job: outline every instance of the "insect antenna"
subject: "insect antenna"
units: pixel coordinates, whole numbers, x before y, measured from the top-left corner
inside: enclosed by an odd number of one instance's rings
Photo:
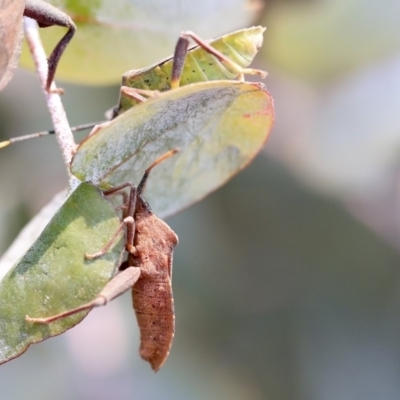
[[[179,152],[179,149],[173,149],[168,151],[153,162],[145,171],[142,178],[137,187],[137,195],[139,196],[141,195],[143,191],[148,177],[152,169],[160,163],[172,156],[178,152]]]
[[[0,148],[3,148],[15,143],[18,142],[31,139],[37,138],[48,135],[55,134],[55,130],[47,130],[49,131],[44,131],[30,134],[16,137],[0,142]],[[99,124],[99,122],[94,123],[93,122],[85,124],[79,125],[75,127],[71,127],[71,132],[76,132],[88,129],[92,129],[94,126]]]

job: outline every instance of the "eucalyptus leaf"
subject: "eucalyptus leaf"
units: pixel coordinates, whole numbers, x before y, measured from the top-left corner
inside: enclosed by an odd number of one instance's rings
[[[272,97],[262,84],[225,81],[216,81],[192,84],[162,93],[156,98],[151,99],[128,110],[113,120],[95,128],[92,134],[81,143],[71,164],[71,171],[79,180],[91,182],[99,187],[106,188],[127,182],[138,183],[144,171],[154,160],[167,151],[176,148],[180,150],[178,154],[166,161],[152,172],[146,187],[145,195],[155,212],[161,217],[173,214],[201,199],[222,185],[235,174],[249,164],[265,143],[273,124],[274,114]]]
[[[101,290],[113,275],[120,264],[124,246],[123,233],[105,255],[94,260],[85,260],[84,254],[98,251],[107,243],[120,224],[120,220],[113,206],[97,188],[87,183],[82,183],[74,190],[51,220],[37,240],[23,257],[4,277],[0,283],[0,364],[20,355],[32,344],[62,333],[77,324],[86,316],[87,311],[62,319],[48,325],[44,325],[26,322],[25,317],[46,317],[80,305],[93,299]]]
[[[63,191],[54,196],[54,198],[42,208],[39,212],[19,233],[5,253],[0,257],[0,281],[14,265],[39,237],[43,230],[53,217],[57,211],[65,201],[67,191],[63,189]]]

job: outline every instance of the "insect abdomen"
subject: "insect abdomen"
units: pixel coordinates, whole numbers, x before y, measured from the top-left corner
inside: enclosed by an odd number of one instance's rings
[[[169,353],[174,335],[174,309],[171,285],[168,277],[164,280],[156,279],[150,276],[144,276],[139,278],[132,291],[133,303],[141,335],[140,343],[140,354],[143,359],[149,362],[155,371],[161,368]]]

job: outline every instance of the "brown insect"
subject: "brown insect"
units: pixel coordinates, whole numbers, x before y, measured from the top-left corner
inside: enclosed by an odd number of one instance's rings
[[[178,151],[173,149],[157,159],[145,172],[137,188],[129,183],[124,184],[105,191],[105,195],[115,194],[125,188],[129,188],[129,198],[124,194],[123,218],[120,227],[104,248],[94,254],[86,254],[84,258],[89,259],[100,257],[106,253],[113,243],[119,232],[126,226],[126,249],[128,253],[128,259],[121,266],[121,271],[111,280],[94,300],[84,305],[47,318],[33,318],[26,316],[27,322],[47,324],[82,311],[107,304],[111,300],[132,288],[133,306],[135,310],[141,335],[140,354],[142,358],[150,363],[154,371],[159,370],[168,357],[174,336],[175,321],[172,288],[171,283],[173,250],[178,242],[178,238],[168,225],[154,214],[142,196],[142,192],[151,169],[164,160]]]
[[[173,297],[171,284],[172,272],[172,251],[178,242],[178,238],[168,225],[151,212],[150,208],[143,198],[139,196],[137,200],[135,215],[135,237],[134,241],[135,253],[129,253],[127,264],[131,266],[140,267],[140,277],[132,289],[133,306],[135,310],[141,336],[140,354],[143,359],[149,362],[155,371],[161,368],[168,356],[173,340],[175,323]]]

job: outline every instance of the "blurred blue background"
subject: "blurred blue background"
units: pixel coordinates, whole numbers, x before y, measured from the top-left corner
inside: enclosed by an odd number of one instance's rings
[[[240,24],[235,20],[230,30],[257,23],[267,26],[264,47],[255,64],[269,72],[266,83],[275,100],[276,123],[265,149],[252,165],[212,196],[167,221],[181,238],[175,253],[173,282],[176,311],[176,336],[170,356],[162,370],[154,374],[138,355],[139,338],[129,293],[104,308],[93,311],[80,325],[60,336],[31,347],[23,356],[0,367],[0,392],[3,399],[77,399],[81,400],[132,399],[272,399],[277,400],[400,399],[400,215],[399,188],[400,154],[400,3],[368,0],[269,1],[262,9],[252,1],[253,13]],[[0,250],[2,254],[22,227],[57,192],[67,186],[67,177],[54,137],[14,145],[0,152]],[[0,139],[45,129],[51,125],[36,75],[20,70],[0,96]],[[71,125],[102,119],[104,111],[112,106],[118,98],[118,87],[86,87],[61,82],[66,92],[63,100]],[[207,22],[207,12],[199,13],[198,21],[204,21],[202,35],[209,38],[226,32]],[[173,23],[178,30],[191,28],[178,20]],[[233,4],[225,2],[226,16]],[[172,52],[172,47],[151,62]]]

